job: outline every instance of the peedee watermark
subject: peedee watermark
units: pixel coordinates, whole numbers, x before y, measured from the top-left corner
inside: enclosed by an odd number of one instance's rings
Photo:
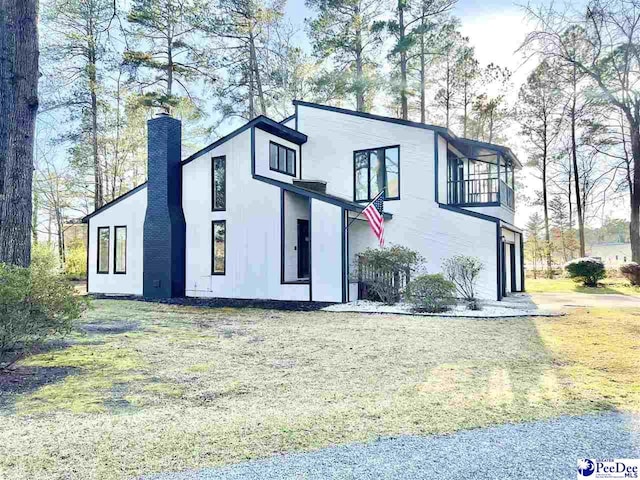
[[[640,459],[578,459],[577,466],[577,477],[579,480],[586,479],[592,480],[599,479],[636,479],[640,478]]]

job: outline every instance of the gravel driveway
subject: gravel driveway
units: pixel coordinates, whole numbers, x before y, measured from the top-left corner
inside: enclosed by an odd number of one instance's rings
[[[158,480],[223,479],[227,480],[252,479],[399,479],[442,479],[449,478],[483,480],[535,479],[546,478],[557,480],[576,478],[576,463],[578,458],[640,458],[640,416],[611,413],[576,417],[563,417],[553,420],[464,431],[448,436],[419,437],[411,436],[386,439],[367,444],[357,444],[330,448],[306,454],[290,454],[221,468],[163,474],[144,478]]]

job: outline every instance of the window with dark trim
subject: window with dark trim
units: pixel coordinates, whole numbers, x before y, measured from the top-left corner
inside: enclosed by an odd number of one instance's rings
[[[224,211],[226,208],[226,157],[224,156],[213,158],[212,163],[212,211]]]
[[[225,275],[226,257],[226,220],[212,221],[212,275]]]
[[[114,274],[126,274],[126,262],[127,254],[126,256],[127,240],[127,226],[114,226]]]
[[[356,151],[354,153],[354,201],[369,201],[375,198],[386,186],[385,196],[385,200],[393,200],[400,199],[400,146],[391,146],[372,149]]]
[[[101,274],[105,274],[109,273],[109,256],[110,234],[110,227],[98,227],[97,230],[98,233],[97,238],[97,273]]]
[[[296,151],[290,148],[281,145],[271,141],[269,147],[269,165],[271,170],[296,177]]]

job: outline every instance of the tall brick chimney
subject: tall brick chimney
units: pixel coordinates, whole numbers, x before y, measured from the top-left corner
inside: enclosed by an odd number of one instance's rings
[[[148,166],[147,207],[144,225],[143,250],[143,296],[150,298],[168,298],[185,296],[185,234],[186,229],[181,200],[182,176],[181,165],[181,122],[166,114],[160,114],[148,122]]]

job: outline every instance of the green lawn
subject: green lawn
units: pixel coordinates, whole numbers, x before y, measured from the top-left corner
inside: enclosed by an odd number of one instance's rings
[[[631,286],[627,279],[621,278],[606,278],[600,282],[599,287],[585,287],[569,278],[556,278],[552,279],[540,278],[536,279],[530,278],[526,278],[525,283],[527,293],[544,293],[548,292],[555,293],[567,293],[572,292],[602,294],[618,294],[640,296],[640,288]]]
[[[640,311],[578,310],[564,317],[529,319],[455,319],[314,312],[299,313],[249,309],[202,309],[123,301],[97,301],[66,346],[60,344],[22,361],[19,369],[31,381],[44,372],[67,372],[47,385],[35,386],[20,393],[0,392],[0,479],[106,479],[127,478],[162,471],[219,465],[290,451],[310,450],[338,444],[404,434],[440,434],[476,427],[614,409],[640,411],[640,388],[637,375],[640,364]]]

